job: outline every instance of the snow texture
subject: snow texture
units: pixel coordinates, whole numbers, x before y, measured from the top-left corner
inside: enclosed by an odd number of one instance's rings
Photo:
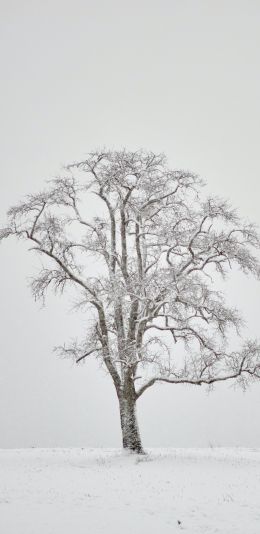
[[[187,533],[259,534],[260,527],[260,449],[153,449],[145,456],[139,457],[113,449],[22,449],[18,450],[0,450],[0,533],[5,534],[70,534],[75,531],[79,534],[159,534],[176,534],[182,531]]]

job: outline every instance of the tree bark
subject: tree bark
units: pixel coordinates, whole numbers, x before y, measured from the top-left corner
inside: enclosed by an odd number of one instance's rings
[[[132,398],[128,395],[124,395],[119,399],[120,413],[122,436],[123,448],[128,450],[139,454],[143,454],[144,452],[141,441],[138,425],[136,413],[136,399]]]

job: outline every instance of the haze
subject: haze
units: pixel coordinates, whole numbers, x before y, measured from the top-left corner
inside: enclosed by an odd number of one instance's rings
[[[207,181],[209,192],[230,199],[243,216],[259,223],[259,171],[260,95],[259,43],[260,5],[258,1],[146,0],[128,2],[76,0],[72,1],[2,0],[0,25],[1,39],[1,224],[5,223],[5,211],[27,194],[42,189],[45,181],[60,173],[62,165],[84,157],[87,151],[100,147],[136,149],[140,147],[167,154],[172,167],[189,169],[198,173]],[[81,333],[88,318],[69,312],[73,297],[58,299],[50,295],[45,310],[33,301],[27,283],[39,263],[23,244],[9,241],[0,247],[1,324],[0,351],[0,447],[59,446],[120,446],[120,433],[117,403],[110,379],[94,360],[80,367],[56,358],[51,348]],[[237,446],[260,447],[260,383],[245,393],[226,385],[218,385],[210,395],[202,388],[159,386],[148,392],[139,403],[139,422],[145,446]],[[246,337],[259,337],[260,284],[233,272],[228,287],[228,299],[242,310],[247,322]]]

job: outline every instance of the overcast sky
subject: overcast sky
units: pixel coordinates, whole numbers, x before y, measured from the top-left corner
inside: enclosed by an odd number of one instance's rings
[[[208,191],[230,199],[242,215],[260,224],[259,200],[260,68],[259,62],[260,38],[260,0],[146,0],[119,1],[57,0],[0,0],[1,66],[1,198],[1,224],[4,224],[6,210],[26,194],[41,189],[45,181],[59,172],[62,164],[82,158],[87,151],[102,146],[133,149],[143,148],[166,153],[172,166],[195,171],[208,181]],[[70,297],[63,299],[49,298],[43,311],[31,296],[27,281],[37,266],[36,258],[21,243],[9,242],[0,247],[0,302],[1,324],[0,349],[0,447],[47,446],[120,446],[118,406],[110,380],[94,361],[79,368],[53,355],[52,348],[84,331],[87,317],[65,312],[71,306]],[[145,446],[260,446],[260,383],[245,394],[221,384],[209,395],[202,388],[159,386],[148,391],[139,402],[139,421]],[[234,274],[229,285],[228,294],[233,303],[242,309],[248,324],[246,336],[259,337],[260,287],[255,281]]]

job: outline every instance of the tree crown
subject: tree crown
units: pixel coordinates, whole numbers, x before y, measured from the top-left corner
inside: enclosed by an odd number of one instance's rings
[[[217,198],[204,198],[201,192],[202,182],[197,175],[186,171],[169,169],[164,155],[143,151],[131,152],[123,151],[99,151],[90,153],[83,161],[67,166],[65,176],[54,179],[46,190],[38,194],[28,196],[25,201],[8,211],[8,227],[1,231],[1,239],[13,235],[31,242],[33,250],[46,258],[46,266],[32,282],[32,290],[35,298],[43,298],[49,286],[62,293],[69,283],[79,289],[81,306],[91,306],[95,311],[86,336],[82,342],[61,347],[60,351],[82,362],[92,352],[102,359],[119,393],[130,378],[133,382],[136,398],[157,381],[174,383],[209,384],[235,377],[245,385],[249,379],[260,379],[259,345],[254,341],[245,342],[240,351],[227,351],[227,333],[232,326],[239,333],[242,321],[237,311],[226,305],[222,293],[216,290],[213,282],[217,275],[225,277],[234,264],[246,274],[250,273],[259,278],[260,266],[256,251],[260,246],[259,235],[254,225],[243,222],[227,202]],[[94,198],[100,212],[90,215]],[[91,274],[91,258],[95,259],[96,273]],[[181,354],[176,349],[176,344],[181,345]]]

